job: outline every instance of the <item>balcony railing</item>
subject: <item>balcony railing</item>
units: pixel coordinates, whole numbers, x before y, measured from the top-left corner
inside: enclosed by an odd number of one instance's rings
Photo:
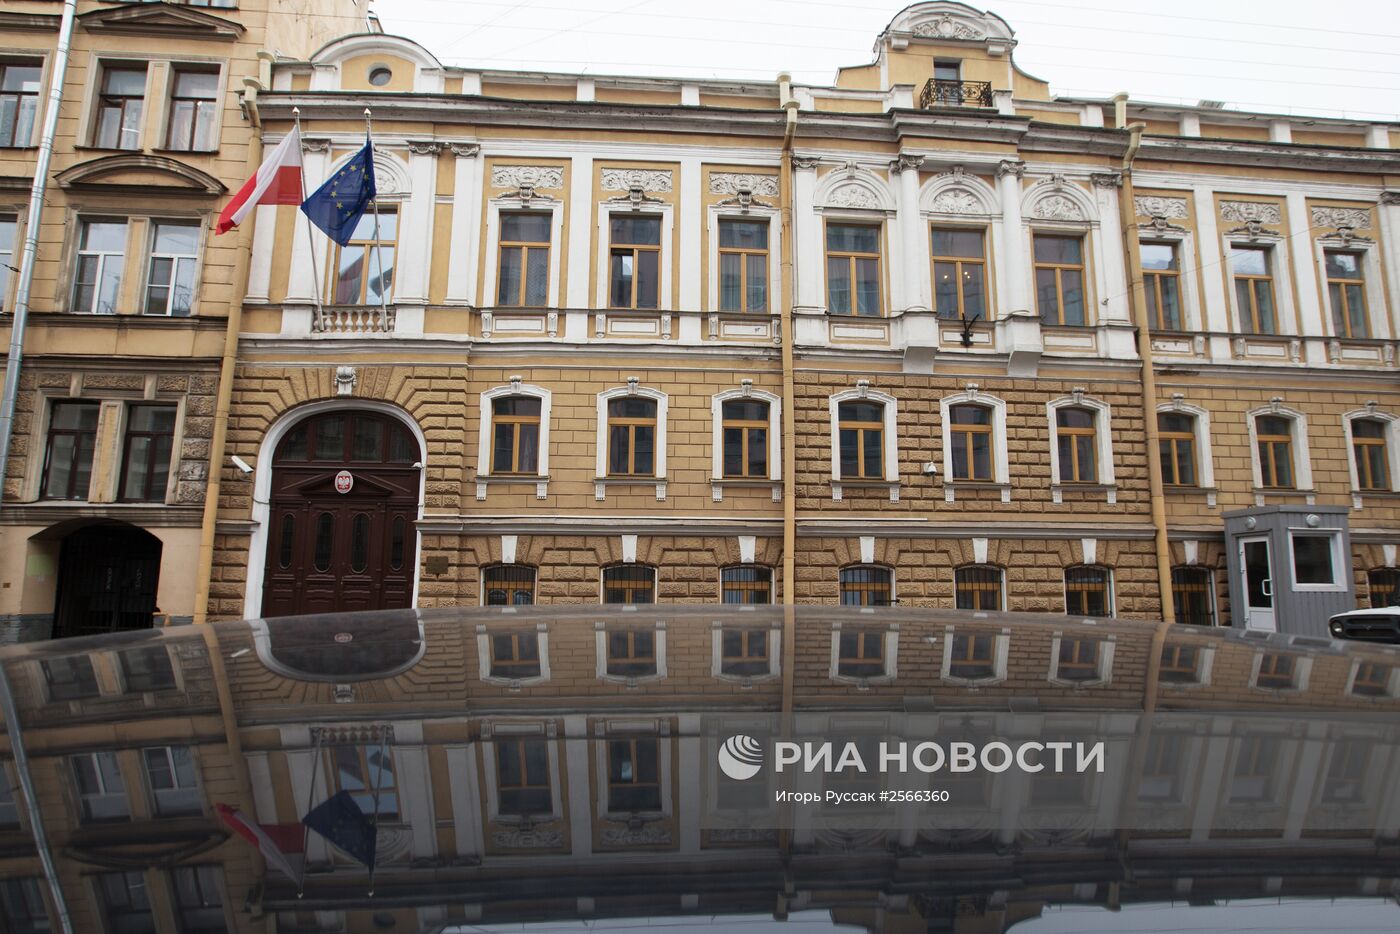
[[[317,310],[312,322],[312,333],[353,334],[392,333],[395,329],[396,311],[391,305],[387,310],[379,306],[327,306]]]
[[[990,82],[930,79],[926,82],[920,97],[920,109],[930,109],[936,107],[979,107],[990,108],[994,106],[991,83]]]

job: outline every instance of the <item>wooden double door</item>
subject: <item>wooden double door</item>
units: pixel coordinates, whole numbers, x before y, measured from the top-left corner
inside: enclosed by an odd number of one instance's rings
[[[274,461],[262,613],[265,617],[320,613],[407,608],[411,605],[414,570],[417,561],[415,520],[418,506],[419,467],[405,461],[414,455],[393,433],[406,431],[393,420],[370,413],[334,413],[311,420],[304,435],[298,429],[280,446]],[[323,422],[334,418],[328,429]]]

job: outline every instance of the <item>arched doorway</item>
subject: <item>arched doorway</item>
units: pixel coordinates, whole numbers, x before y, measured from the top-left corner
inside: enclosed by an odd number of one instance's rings
[[[94,524],[77,529],[63,538],[60,548],[53,638],[102,634],[117,631],[150,628],[157,609],[156,599],[162,549],[161,541],[144,530],[124,524]]]
[[[294,425],[279,442],[273,456],[262,608],[263,617],[410,607],[416,556],[415,518],[419,491],[418,443],[407,427],[396,419],[373,411],[333,410],[312,416]]]

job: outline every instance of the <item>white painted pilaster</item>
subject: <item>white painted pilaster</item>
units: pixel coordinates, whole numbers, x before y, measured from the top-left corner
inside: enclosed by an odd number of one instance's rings
[[[1100,321],[1127,323],[1131,321],[1127,273],[1124,262],[1123,236],[1120,224],[1119,188],[1115,177],[1095,175],[1093,179],[1093,191],[1100,219],[1097,237],[1100,246],[1096,258],[1100,274],[1097,315]]]
[[[1224,278],[1228,273],[1218,230],[1216,208],[1213,189],[1203,186],[1198,186],[1192,189],[1196,222],[1199,235],[1196,241],[1199,256],[1197,268],[1200,275],[1204,305],[1203,318],[1206,331],[1217,333],[1232,331],[1229,318],[1230,307],[1225,291]]]
[[[248,282],[244,297],[244,303],[259,303],[268,301],[277,219],[277,207],[273,205],[260,205],[255,208],[255,225],[251,256],[249,260]]]
[[[474,303],[477,295],[480,232],[483,228],[481,210],[483,171],[479,145],[474,143],[458,143],[450,146],[454,159],[454,188],[446,299],[447,304],[461,305]]]
[[[476,765],[476,748],[471,746],[448,746],[446,750],[452,804],[454,837],[457,857],[481,856],[484,850],[484,838],[480,818],[481,810]]]
[[[1400,314],[1400,267],[1400,191],[1383,191],[1377,208],[1385,252],[1385,262],[1391,273],[1387,278],[1387,288],[1386,295],[1389,307],[1384,319],[1386,330],[1378,336],[1391,339],[1400,334],[1400,327],[1397,323],[1397,318]]]
[[[312,237],[312,230],[304,213],[298,210],[295,214],[291,262],[286,302],[290,304],[311,304],[316,300],[317,289],[324,290],[327,282],[325,274],[328,238],[316,230]],[[306,191],[313,192],[325,181],[331,160],[329,149],[322,151],[308,151],[303,153],[303,171]]]
[[[583,716],[566,716],[564,720],[565,748],[565,758],[568,780],[568,815],[573,856],[586,856],[592,854],[593,812],[590,797],[590,744],[587,733],[588,719]]]
[[[397,277],[393,296],[395,303],[427,304],[432,258],[433,213],[436,201],[436,164],[439,147],[437,143],[410,143],[408,162],[411,189],[408,199],[401,207],[402,213],[399,223],[398,253],[396,257]]]
[[[588,322],[586,311],[590,306],[589,292],[592,242],[595,222],[593,204],[593,157],[575,154],[571,157],[569,203],[567,222],[569,230],[569,248],[567,270],[567,288],[565,306],[573,310],[566,316],[564,334],[567,339],[581,341],[586,339]]]
[[[701,311],[701,242],[703,209],[701,180],[702,166],[700,157],[685,157],[680,160],[679,194],[680,198],[678,221],[680,261],[679,272],[679,302],[676,310],[688,312]]]
[[[1286,194],[1288,217],[1288,249],[1296,282],[1298,303],[1298,333],[1310,336],[1321,336],[1327,334],[1318,289],[1318,273],[1314,258],[1310,216],[1305,195],[1298,190]],[[1287,332],[1287,322],[1280,320],[1281,330]]]
[[[1027,241],[1022,228],[1021,203],[1021,178],[1024,173],[1024,163],[1009,161],[1001,162],[998,169],[998,192],[1002,207],[1001,241],[997,245],[1001,267],[1005,270],[1005,293],[997,296],[1002,315],[1032,312],[1030,299],[1031,293],[1030,270]]]
[[[813,211],[816,181],[816,159],[794,159],[794,251],[797,279],[796,306],[814,309],[826,307],[822,288],[823,277],[822,232],[820,217]]]
[[[899,172],[899,195],[897,215],[902,251],[902,302],[897,307],[913,310],[927,310],[931,309],[930,253],[919,208],[919,169],[925,157],[901,154],[893,165]]]

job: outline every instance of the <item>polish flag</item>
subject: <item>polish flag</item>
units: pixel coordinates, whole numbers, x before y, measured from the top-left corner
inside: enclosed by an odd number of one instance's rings
[[[220,214],[216,229],[219,235],[240,224],[258,204],[281,205],[299,205],[303,200],[301,147],[299,131],[295,126],[263,162],[255,175],[246,182]]]
[[[288,861],[284,853],[263,828],[260,824],[248,819],[244,813],[223,803],[216,803],[216,809],[222,821],[238,835],[259,849],[268,865],[275,867],[294,882],[298,882],[298,875]]]

